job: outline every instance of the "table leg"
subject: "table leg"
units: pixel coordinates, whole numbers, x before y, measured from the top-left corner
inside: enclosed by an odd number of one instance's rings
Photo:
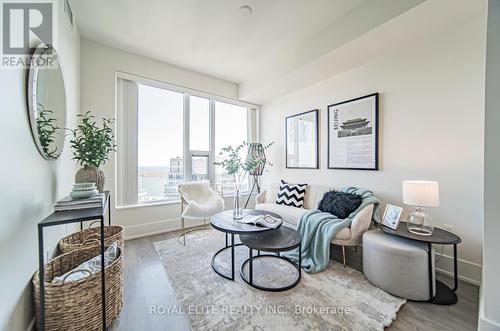
[[[109,197],[108,206],[108,223],[110,227],[112,222],[111,219],[111,204],[110,199]]]
[[[235,265],[234,259],[235,255],[234,250],[234,234],[231,234],[231,280],[234,280],[234,263]]]
[[[434,284],[432,274],[433,276],[432,259],[432,244],[430,243],[428,243],[428,265],[429,283],[429,287],[430,293],[429,300],[433,300],[434,296],[433,290]]]
[[[44,276],[44,256],[43,233],[43,227],[39,225],[38,228],[39,253],[39,287],[39,327],[41,331],[45,330],[45,299]]]
[[[225,247],[228,247],[228,233],[225,233]]]
[[[104,217],[103,215],[100,219],[100,224],[101,228],[100,234],[101,262],[101,290],[102,316],[103,330],[106,330],[106,302],[105,279],[105,249],[104,226]]]
[[[249,279],[250,285],[253,285],[253,252],[252,248],[249,248]]]
[[[301,242],[299,245],[299,277],[301,274],[302,258],[301,255]]]
[[[452,290],[455,292],[458,288],[458,279],[457,256],[457,244],[455,244],[453,245],[454,257],[454,286]]]

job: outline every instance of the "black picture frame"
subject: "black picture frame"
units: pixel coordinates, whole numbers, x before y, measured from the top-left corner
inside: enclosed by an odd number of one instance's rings
[[[375,171],[379,170],[379,114],[379,93],[377,92],[352,99],[333,104],[327,106],[327,169],[361,170],[371,170]],[[368,98],[375,98],[375,102],[374,117],[375,123],[373,124],[374,144],[373,148],[375,156],[374,161],[374,167],[364,167],[336,166],[332,166],[330,162],[331,138],[331,109],[346,104]]]
[[[287,169],[319,169],[319,109],[312,110],[300,113],[285,117],[285,160]],[[289,165],[288,154],[288,121],[296,117],[303,116],[310,113],[314,113],[315,124],[315,128],[314,141],[315,145],[314,150],[316,155],[315,159],[315,163],[312,167],[297,166],[293,166]]]

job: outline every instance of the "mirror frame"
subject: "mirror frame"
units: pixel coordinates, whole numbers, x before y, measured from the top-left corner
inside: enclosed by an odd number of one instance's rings
[[[37,98],[37,80],[40,67],[37,64],[36,58],[41,57],[45,52],[52,51],[52,57],[57,60],[63,84],[63,90],[59,93],[63,92],[65,105],[63,122],[61,128],[63,130],[65,129],[67,120],[67,109],[66,86],[64,82],[64,75],[59,55],[52,45],[39,44],[34,51],[32,58],[32,64],[30,65],[28,83],[28,109],[30,125],[33,138],[39,152],[44,159],[49,160],[54,160],[58,159],[64,149],[65,139],[65,135],[63,132],[63,139],[59,150],[56,150],[56,154],[52,156],[47,155],[44,151],[38,134],[37,123],[37,119],[35,115],[38,111],[37,106],[38,105]]]

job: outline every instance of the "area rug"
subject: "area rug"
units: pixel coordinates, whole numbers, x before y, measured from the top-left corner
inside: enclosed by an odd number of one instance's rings
[[[382,330],[391,324],[400,308],[407,301],[391,295],[369,283],[362,273],[332,261],[325,271],[315,274],[302,273],[301,282],[293,289],[283,292],[266,292],[252,288],[241,279],[239,272],[242,261],[248,257],[248,248],[238,245],[235,250],[235,282],[218,276],[211,268],[211,256],[225,244],[224,234],[213,230],[206,230],[187,235],[187,246],[180,245],[176,238],[154,243],[158,252],[168,277],[177,295],[179,306],[154,307],[153,312],[159,314],[184,314],[193,330]],[[260,285],[277,286],[292,282],[297,273],[293,267],[278,259],[265,257],[254,261],[254,281]],[[216,265],[229,274],[230,254],[228,249],[216,258]],[[245,275],[249,271],[244,269]]]

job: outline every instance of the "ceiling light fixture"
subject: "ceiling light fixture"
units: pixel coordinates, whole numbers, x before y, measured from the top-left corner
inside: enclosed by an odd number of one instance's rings
[[[251,16],[253,12],[252,8],[250,6],[246,5],[241,5],[238,10],[240,15],[240,16],[245,17]]]

